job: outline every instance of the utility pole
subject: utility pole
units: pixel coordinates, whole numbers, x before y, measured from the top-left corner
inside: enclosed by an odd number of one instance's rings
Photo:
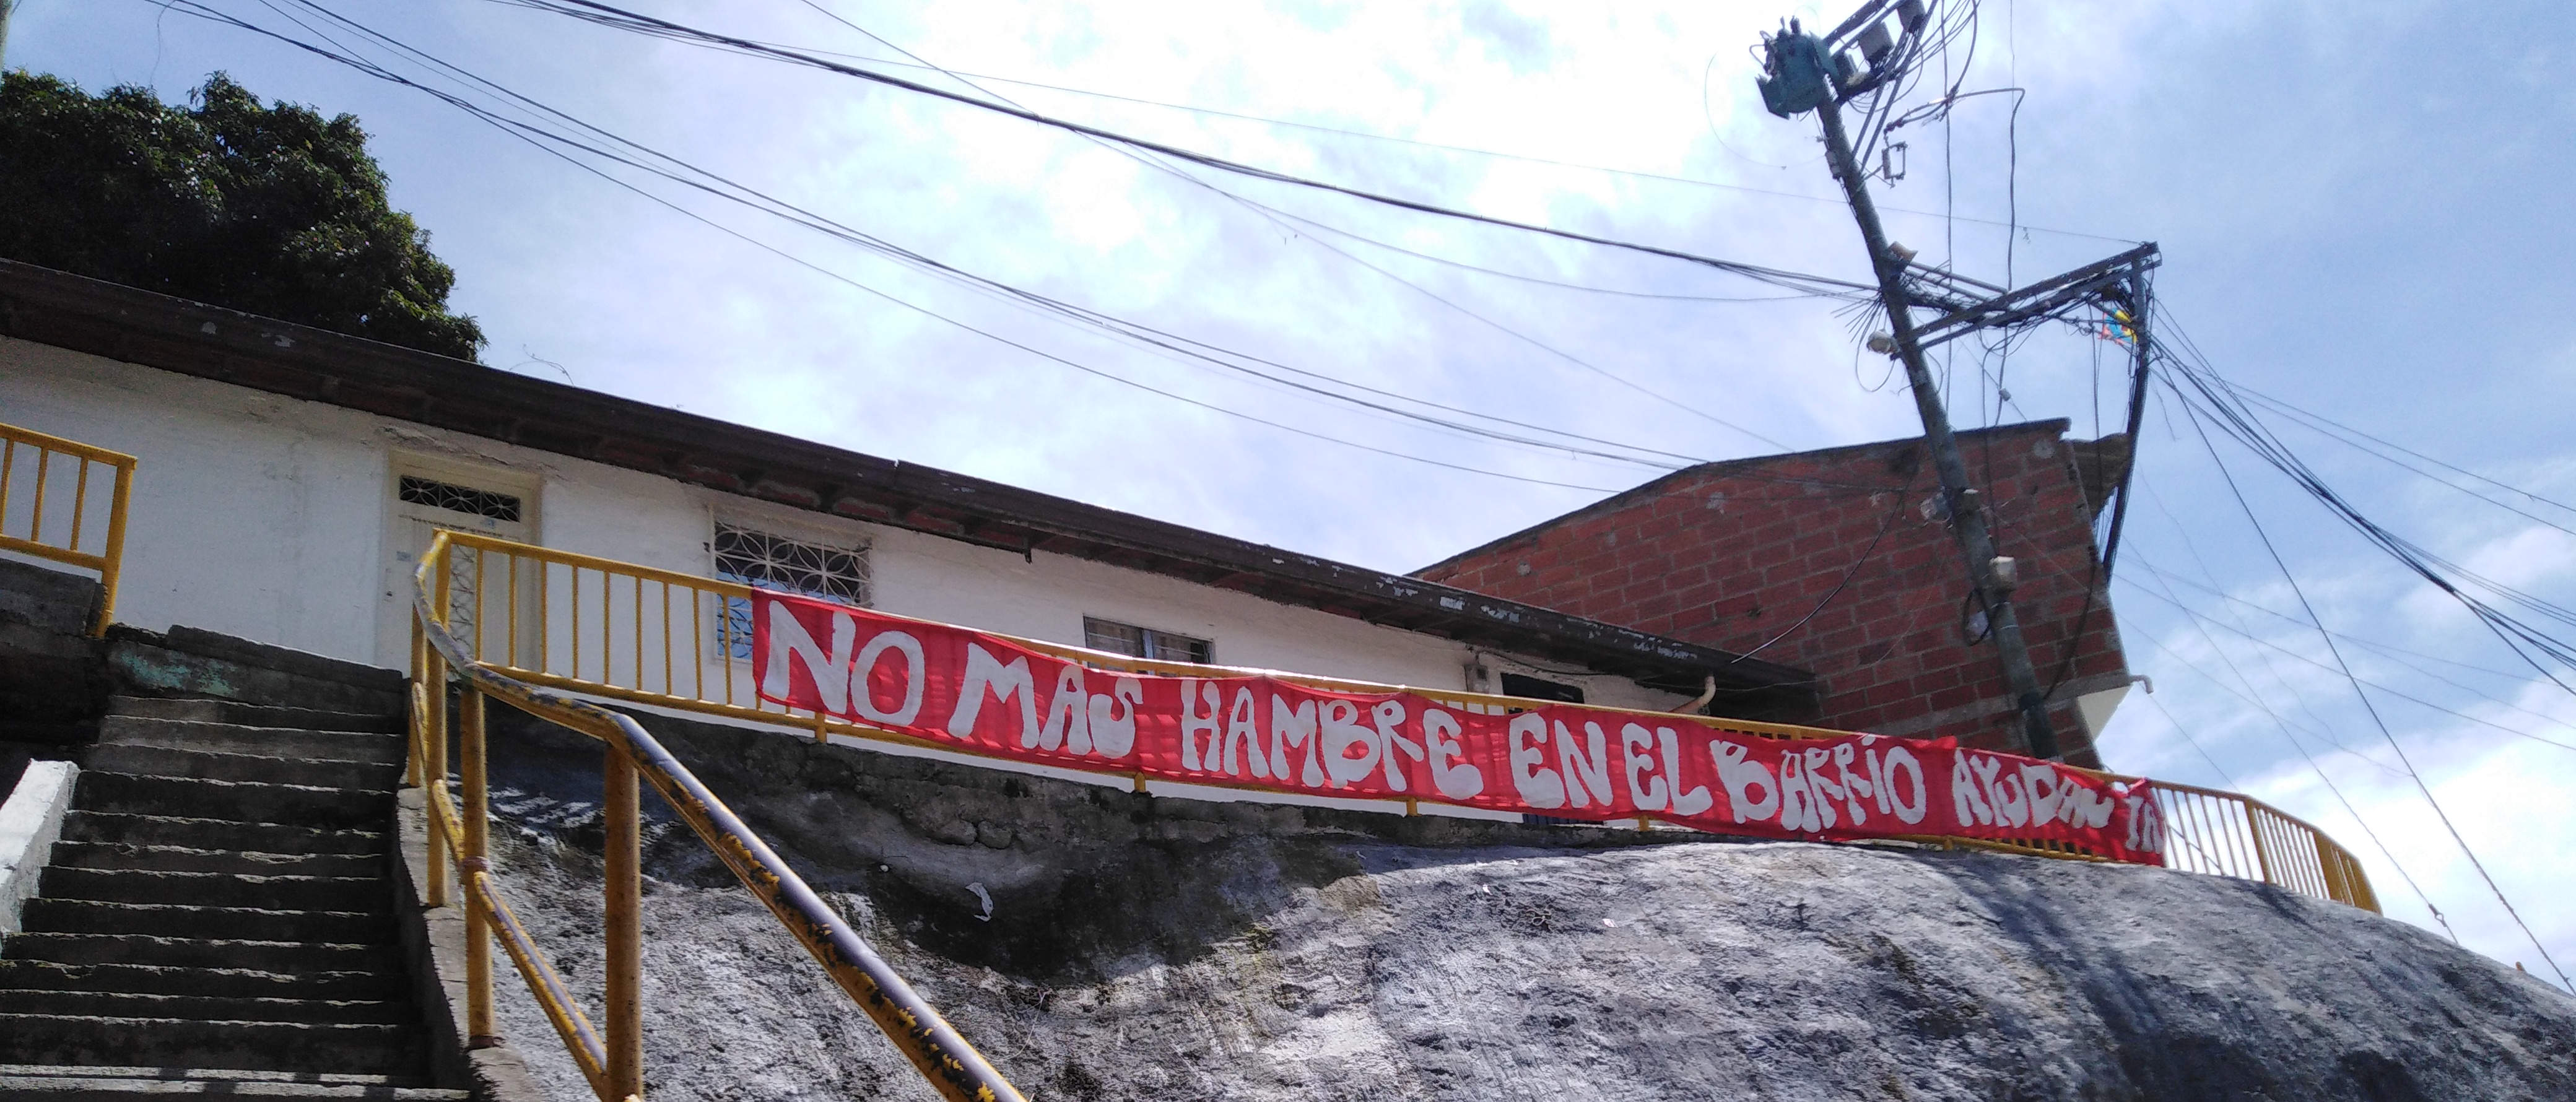
[[[2026,749],[2033,758],[2057,759],[2061,754],[2042,689],[2010,597],[2017,581],[2013,560],[1998,555],[1977,490],[1971,484],[1947,414],[1927,367],[1905,274],[1910,257],[1890,248],[1838,110],[1841,101],[1885,83],[1892,70],[1881,66],[1901,49],[1915,49],[1927,17],[1920,0],[1873,0],[1823,39],[1801,32],[1793,21],[1786,33],[1767,37],[1766,77],[1759,83],[1769,110],[1786,118],[1812,108],[1819,115],[1832,173],[1842,185],[1869,254],[1897,355],[1905,368],[1970,585],[1986,611],[2001,670],[2021,719]],[[1862,47],[1873,68],[1863,76],[1846,55],[1833,53],[1833,41],[1861,29]],[[1892,42],[1880,17],[1893,7],[1905,28],[1903,48]]]

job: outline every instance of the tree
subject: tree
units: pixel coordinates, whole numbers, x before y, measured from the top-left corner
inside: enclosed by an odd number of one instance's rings
[[[366,150],[366,135],[352,114],[325,119],[310,107],[280,102],[270,107],[219,71],[191,94],[188,107],[164,104],[148,89],[123,85],[95,97],[58,78],[19,71],[0,75],[0,256],[109,281],[469,360],[486,341],[475,319],[446,310],[455,272],[429,252],[429,235],[387,201],[385,174]]]

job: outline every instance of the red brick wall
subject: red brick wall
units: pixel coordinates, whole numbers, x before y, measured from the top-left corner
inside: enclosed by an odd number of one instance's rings
[[[1419,572],[1431,580],[1742,653],[1782,634],[1760,657],[1812,670],[1820,679],[1821,726],[1927,737],[1952,735],[1969,744],[2012,750],[2021,743],[1992,645],[1963,641],[1965,573],[1953,536],[1937,515],[1937,481],[1916,440],[1710,464],[1690,469]],[[2017,558],[2022,583],[2015,604],[2044,686],[2057,679],[2095,565],[2089,511],[2061,420],[1961,434],[1971,477],[1987,502],[2001,553]],[[2125,679],[2126,671],[2106,596],[2098,594],[2074,662],[2052,700],[2052,719],[2071,762],[2096,763],[2072,699]],[[1849,582],[1811,619],[1792,630],[1849,573]]]

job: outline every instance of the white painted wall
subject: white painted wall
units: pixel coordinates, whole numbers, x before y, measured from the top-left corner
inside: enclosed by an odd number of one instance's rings
[[[155,630],[182,624],[389,667],[404,664],[398,641],[410,595],[397,584],[389,538],[393,469],[404,454],[510,471],[538,479],[537,540],[546,546],[698,575],[711,573],[714,520],[869,547],[876,605],[886,611],[1063,643],[1081,645],[1086,614],[1212,639],[1218,663],[1452,690],[1466,688],[1466,668],[1481,656],[1459,643],[1152,574],[1041,551],[1032,562],[1012,552],[787,508],[606,465],[8,338],[0,338],[0,420],[139,456],[118,620]],[[1572,676],[1502,655],[1481,655],[1486,666],[1581,685],[1593,704],[1667,708],[1681,700],[1614,676]]]
[[[59,839],[61,825],[72,801],[79,769],[69,761],[29,761],[13,789],[0,800],[0,937],[19,931],[24,901],[37,896],[43,871],[49,864],[51,848]]]

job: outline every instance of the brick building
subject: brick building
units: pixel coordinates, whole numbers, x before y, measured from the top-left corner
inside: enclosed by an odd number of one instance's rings
[[[1969,745],[2018,747],[2014,710],[1991,646],[1981,641],[1983,614],[1970,602],[1960,559],[1921,440],[1905,440],[1693,466],[1423,569],[1417,577],[1743,654],[1749,653],[1814,672],[1819,725],[1907,736],[1956,736]],[[1999,548],[2017,559],[2022,582],[2015,601],[2043,685],[2055,684],[2050,714],[2070,762],[2099,765],[2092,741],[2130,683],[2091,535],[2097,510],[2128,452],[2125,439],[2067,440],[2065,419],[1965,431],[1958,436],[1972,477],[1990,509]]]

